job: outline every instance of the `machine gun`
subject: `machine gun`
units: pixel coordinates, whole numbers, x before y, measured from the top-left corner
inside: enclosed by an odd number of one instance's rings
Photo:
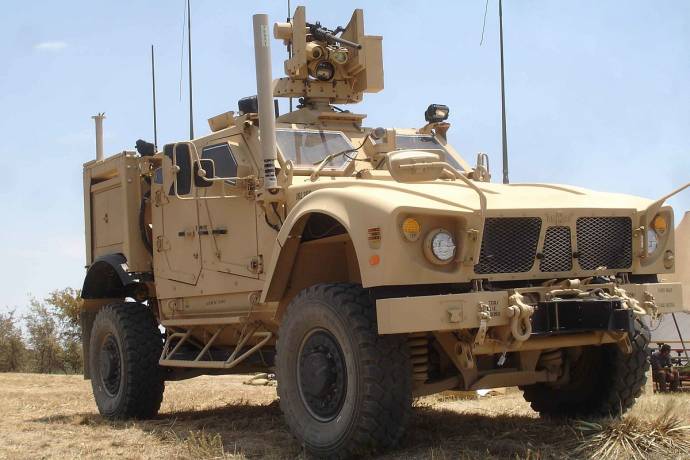
[[[362,45],[349,40],[338,37],[336,35],[345,31],[345,28],[339,26],[335,30],[331,30],[324,27],[318,22],[312,24],[307,22],[306,25],[309,29],[310,33],[314,39],[330,44],[346,46],[356,49],[361,49]]]
[[[322,26],[320,22],[307,23],[305,8],[301,6],[296,9],[292,21],[276,23],[274,27],[274,37],[283,41],[291,52],[290,56],[285,62],[286,77],[277,80],[274,89],[274,96],[302,98],[306,101],[319,101],[329,103],[355,103],[361,101],[364,92],[374,93],[383,90],[382,36],[364,35],[364,22],[362,9],[356,9],[346,27],[338,27],[332,30]]]

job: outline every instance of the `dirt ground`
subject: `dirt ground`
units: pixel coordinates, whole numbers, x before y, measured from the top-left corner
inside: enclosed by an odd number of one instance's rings
[[[91,394],[90,383],[79,376],[20,374],[0,374],[0,458],[137,458],[304,458],[301,448],[288,432],[277,403],[275,388],[246,385],[247,376],[202,377],[186,381],[168,383],[160,416],[156,420],[131,422],[108,422],[99,416]],[[581,435],[570,425],[540,420],[523,400],[520,391],[512,390],[504,395],[465,400],[448,397],[423,398],[415,403],[415,415],[402,446],[380,458],[564,458],[573,456]],[[668,410],[690,421],[690,394],[674,396],[654,395],[648,390],[627,417],[652,418]]]

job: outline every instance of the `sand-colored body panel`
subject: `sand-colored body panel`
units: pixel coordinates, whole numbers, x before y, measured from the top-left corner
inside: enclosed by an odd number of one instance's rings
[[[629,351],[634,317],[683,310],[682,284],[665,282],[687,251],[676,252],[672,209],[663,201],[558,184],[492,184],[484,155],[473,167],[448,141],[447,107],[431,104],[425,125],[413,129],[363,127],[365,115],[335,110],[332,104],[358,102],[365,93],[383,89],[381,37],[364,35],[362,10],[357,10],[340,36],[306,22],[304,8],[299,8],[292,23],[277,23],[274,36],[292,47],[292,54],[285,63],[286,77],[274,81],[273,96],[302,98],[297,109],[277,117],[274,130],[266,127],[267,111],[257,114],[260,99],[241,101],[238,113],[228,112],[209,119],[210,135],[169,144],[162,151],[141,156],[127,152],[83,165],[87,256],[87,309],[94,311],[115,299],[134,298],[150,305],[167,334],[160,364],[169,368],[229,372],[244,369],[249,363],[270,366],[259,351],[275,353],[276,336],[293,299],[310,287],[345,283],[367,291],[376,315],[379,335],[402,334],[410,339],[411,352],[435,363],[414,362],[415,394],[425,394],[459,386],[468,388],[556,382],[563,377],[563,360],[544,363],[541,352],[614,343]]]

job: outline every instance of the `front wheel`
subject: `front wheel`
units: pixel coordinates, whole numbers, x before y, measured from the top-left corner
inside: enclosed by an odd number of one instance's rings
[[[161,405],[164,389],[163,374],[158,364],[163,345],[162,338],[155,319],[150,309],[142,304],[126,302],[106,306],[99,311],[93,323],[90,342],[89,363],[91,380],[94,397],[101,415],[111,419],[148,418],[155,416]]]
[[[355,284],[321,284],[306,289],[296,296],[289,305],[279,331],[277,362],[278,393],[281,407],[291,431],[312,455],[346,457],[373,450],[391,447],[399,441],[409,418],[411,405],[411,371],[408,348],[404,337],[393,335],[378,336],[375,311],[367,291]]]
[[[543,416],[572,418],[577,417],[602,417],[619,416],[633,406],[635,400],[640,394],[646,382],[646,373],[649,367],[647,357],[650,331],[637,317],[634,322],[634,330],[629,338],[632,346],[632,353],[626,354],[615,344],[583,347],[577,358],[570,361],[569,366],[570,381],[566,384],[558,385],[543,383],[521,387],[525,399],[531,403],[531,407]]]

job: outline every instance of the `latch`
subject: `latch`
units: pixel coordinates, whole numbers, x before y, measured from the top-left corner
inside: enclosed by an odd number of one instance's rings
[[[479,308],[478,315],[480,322],[479,328],[474,340],[474,345],[480,345],[484,343],[488,329],[488,323],[491,318],[490,308],[488,304],[483,303],[479,303]]]

